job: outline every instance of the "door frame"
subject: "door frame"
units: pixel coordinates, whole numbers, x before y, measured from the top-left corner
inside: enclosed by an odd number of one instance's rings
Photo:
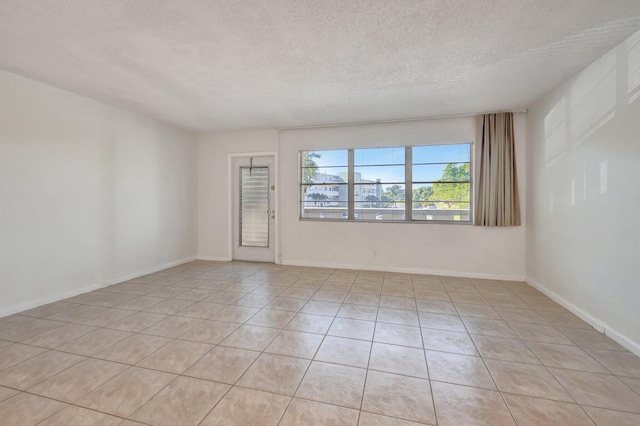
[[[228,153],[227,177],[228,185],[228,195],[227,199],[228,207],[228,258],[233,261],[234,232],[233,225],[234,213],[233,209],[234,199],[235,183],[233,177],[233,162],[234,158],[243,157],[273,157],[274,163],[274,169],[273,171],[274,181],[271,185],[275,185],[274,196],[274,206],[275,214],[274,229],[270,238],[273,238],[274,250],[274,256],[275,264],[280,264],[279,239],[279,219],[280,215],[279,206],[279,184],[278,161],[278,153],[275,151],[269,151],[265,152],[250,152]]]

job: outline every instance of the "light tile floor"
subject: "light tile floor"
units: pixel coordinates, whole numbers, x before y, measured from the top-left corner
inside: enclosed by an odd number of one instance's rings
[[[392,273],[278,266],[270,264],[198,261],[0,319],[0,425],[316,425],[588,425],[640,425],[640,360],[525,283]]]

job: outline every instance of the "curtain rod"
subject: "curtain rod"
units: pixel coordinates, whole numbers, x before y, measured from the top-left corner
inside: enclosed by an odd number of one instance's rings
[[[277,131],[321,128],[336,127],[360,125],[375,124],[397,123],[418,121],[442,119],[470,117],[487,114],[493,114],[510,112],[517,113],[527,113],[529,109],[522,109],[518,110],[505,110],[476,113],[457,114],[449,115],[436,116],[420,117],[401,119],[378,120],[372,121],[350,122],[341,123],[300,126],[286,127],[278,128]]]

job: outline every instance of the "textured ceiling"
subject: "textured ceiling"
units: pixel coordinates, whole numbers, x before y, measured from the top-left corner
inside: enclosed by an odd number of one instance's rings
[[[640,28],[640,0],[627,0],[197,0],[0,0],[0,68],[195,131],[284,127],[425,117],[522,108],[567,79]]]

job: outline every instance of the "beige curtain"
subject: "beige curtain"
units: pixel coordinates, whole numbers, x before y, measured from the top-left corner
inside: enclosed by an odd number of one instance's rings
[[[513,113],[498,113],[479,116],[477,120],[480,155],[479,174],[475,206],[474,225],[479,226],[517,226],[521,224],[515,153],[513,123]]]

